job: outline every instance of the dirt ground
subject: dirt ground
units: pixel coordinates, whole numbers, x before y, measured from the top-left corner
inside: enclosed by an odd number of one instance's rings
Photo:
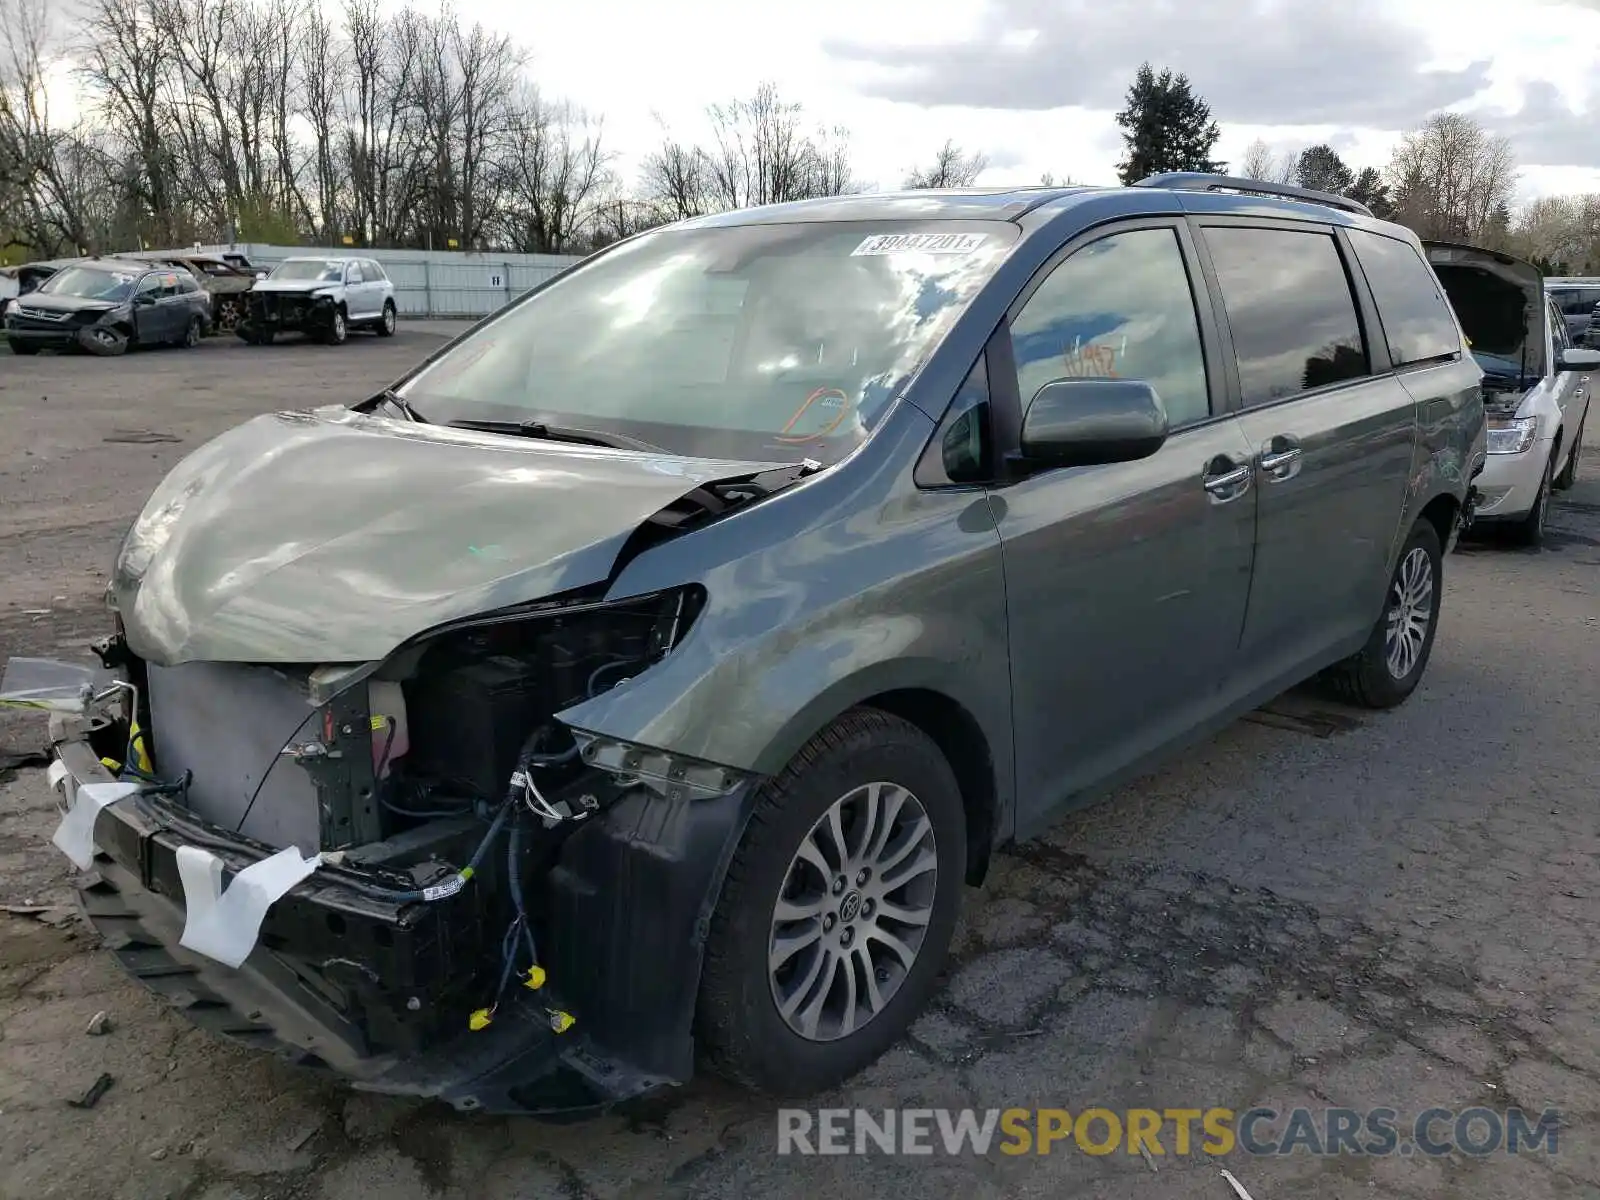
[[[1600,1197],[1600,767],[1595,732],[1600,703],[1600,483],[1589,479],[1556,504],[1548,547],[1535,553],[1476,543],[1449,559],[1442,629],[1425,684],[1403,709],[1384,715],[1354,713],[1298,693],[1003,859],[968,908],[946,987],[903,1045],[817,1107],[1292,1108],[1561,1110],[1557,1154],[1246,1155],[1088,1155],[1063,1144],[1050,1155],[780,1157],[774,1106],[701,1081],[635,1111],[572,1127],[464,1116],[351,1094],[210,1040],[127,980],[70,914],[67,862],[47,844],[55,820],[40,769],[0,770],[0,903],[45,908],[39,915],[0,915],[0,1198],[91,1200],[577,1200],[645,1196],[1120,1197],[1233,1199],[1223,1166],[1257,1199]],[[392,341],[254,349],[222,342],[113,360],[0,358],[0,653],[80,657],[105,625],[100,596],[116,541],[164,470],[208,437],[256,411],[365,396],[439,344],[437,331],[416,323]],[[38,722],[0,716],[0,757],[40,748]],[[92,1110],[69,1106],[104,1072],[116,1080]],[[101,1037],[85,1029],[102,1012],[111,1024]],[[1600,478],[1600,443],[1587,460]]]

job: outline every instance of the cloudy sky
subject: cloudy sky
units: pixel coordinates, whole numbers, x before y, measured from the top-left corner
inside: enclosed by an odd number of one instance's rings
[[[1186,72],[1224,129],[1218,156],[1236,161],[1258,136],[1283,153],[1328,140],[1355,166],[1382,165],[1399,134],[1441,107],[1465,110],[1512,139],[1522,168],[1521,196],[1600,189],[1600,0],[1343,0],[844,0],[597,0],[575,5],[569,0],[455,0],[463,16],[513,33],[533,54],[534,73],[549,96],[569,99],[604,117],[607,140],[628,170],[660,139],[663,124],[684,140],[706,138],[705,106],[745,95],[770,79],[815,122],[848,127],[862,182],[892,187],[949,138],[988,157],[984,182],[1035,182],[1045,171],[1087,182],[1112,182],[1121,147],[1112,116],[1141,60]]]

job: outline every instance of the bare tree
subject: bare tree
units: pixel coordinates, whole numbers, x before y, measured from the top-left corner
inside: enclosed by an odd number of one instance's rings
[[[307,213],[312,231],[326,241],[334,241],[341,235],[340,202],[348,187],[349,175],[339,155],[340,104],[350,83],[348,60],[331,21],[320,7],[311,5],[304,19],[294,87],[301,100],[298,113],[312,132],[309,154],[313,194],[315,198],[314,211]]]
[[[527,52],[509,36],[463,20],[448,0],[436,11],[385,0],[87,0],[77,67],[94,122],[68,131],[50,125],[43,98],[49,55],[36,31],[59,0],[0,1],[0,235],[37,243],[177,245],[197,236],[289,241],[305,237],[368,244],[563,251],[601,244],[651,225],[723,208],[842,193],[856,188],[847,130],[812,128],[801,108],[766,84],[750,98],[710,109],[711,137],[702,146],[665,136],[630,195],[612,172],[599,121],[540,94],[527,68]]]
[[[1290,154],[1281,157],[1275,154],[1269,144],[1258,137],[1248,147],[1235,175],[1241,178],[1270,183],[1289,184],[1296,180],[1297,156]]]
[[[107,182],[103,163],[94,152],[85,128],[63,129],[52,120],[46,84],[48,67],[60,47],[53,36],[46,0],[0,0],[0,231],[10,242],[50,254],[63,246],[84,247],[96,240],[90,225],[97,200],[103,210]]]
[[[1510,237],[1511,249],[1516,253],[1540,264],[1554,273],[1586,274],[1600,270],[1600,195],[1557,195],[1538,198],[1525,206],[1513,219]]]
[[[663,127],[663,139],[660,145],[645,158],[641,172],[640,187],[643,201],[653,206],[663,221],[677,221],[701,215],[713,208],[710,157],[702,148],[679,142]]]
[[[103,118],[118,129],[138,170],[124,176],[130,186],[132,215],[138,227],[167,245],[179,241],[187,229],[181,227],[178,199],[177,161],[163,97],[175,50],[150,0],[93,0],[84,28],[89,47],[80,68],[99,102]]]
[[[926,166],[913,168],[904,181],[905,188],[916,189],[960,187],[971,186],[988,165],[988,158],[979,152],[966,153],[952,140],[948,139],[935,154],[932,162]]]
[[[772,83],[765,83],[749,98],[710,108],[715,147],[708,152],[710,193],[717,206],[730,209],[841,194],[854,188],[849,168],[848,135],[841,127],[809,137],[802,129],[803,111],[801,105],[783,100]]]
[[[506,164],[507,192],[505,244],[518,251],[540,253],[569,253],[578,241],[581,233],[592,225],[609,181],[608,156],[603,148],[601,126],[570,105],[548,103],[530,88],[519,105]]]
[[[1490,134],[1464,113],[1444,112],[1436,114],[1400,142],[1387,171],[1394,194],[1395,216],[1425,237],[1445,239],[1475,239],[1490,229],[1496,210],[1509,205],[1518,175],[1509,141]]]

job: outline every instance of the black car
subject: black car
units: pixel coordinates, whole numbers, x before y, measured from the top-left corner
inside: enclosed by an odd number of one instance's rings
[[[62,350],[78,347],[100,355],[119,355],[132,346],[171,344],[193,347],[207,334],[212,319],[210,297],[187,270],[167,263],[139,263],[124,259],[89,259],[66,266],[8,307],[4,326],[6,339],[14,354],[32,354],[43,348]]]

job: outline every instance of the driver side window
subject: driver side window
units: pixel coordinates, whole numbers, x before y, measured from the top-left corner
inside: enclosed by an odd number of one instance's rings
[[[160,276],[151,275],[143,278],[139,283],[136,289],[135,296],[147,299],[156,299],[160,297],[162,284]]]
[[[1209,392],[1194,296],[1176,231],[1167,227],[1115,233],[1079,248],[1053,270],[1010,324],[1022,408],[1045,384],[1063,378],[1127,379],[1148,382],[1162,401],[1173,429],[1206,419],[1210,414]]]

